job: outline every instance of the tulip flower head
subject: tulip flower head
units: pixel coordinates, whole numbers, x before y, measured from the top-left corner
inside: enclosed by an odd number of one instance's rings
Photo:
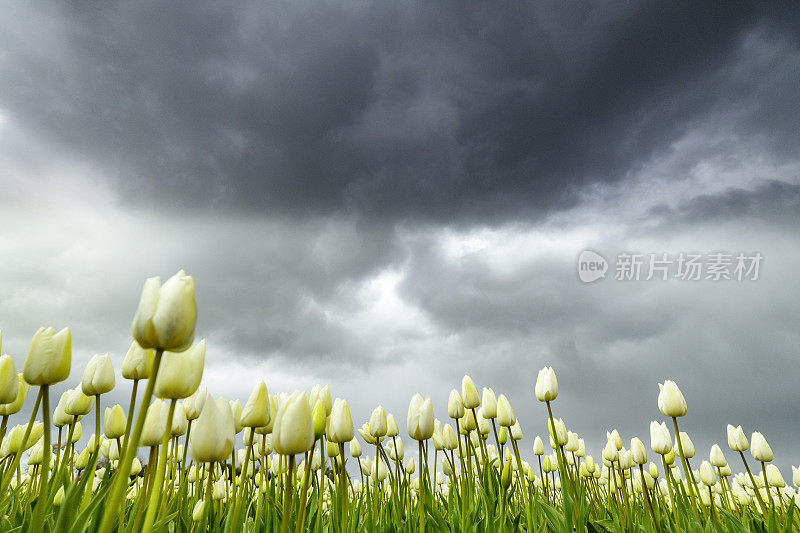
[[[665,380],[664,384],[659,384],[658,406],[663,415],[669,417],[681,417],[687,414],[687,405],[683,395],[679,389],[676,383],[670,380]]]
[[[191,348],[180,352],[165,352],[156,380],[154,394],[158,397],[164,399],[182,399],[187,398],[196,392],[202,379],[205,358],[206,346],[205,339],[201,341]]]
[[[305,392],[296,391],[282,402],[277,412],[273,430],[273,443],[276,452],[282,455],[296,455],[311,450],[314,444],[314,433],[311,412]]]
[[[160,349],[179,353],[189,348],[193,343],[197,314],[195,298],[195,284],[193,278],[181,270],[162,285],[159,277],[149,278],[144,285],[139,305],[132,324],[132,336],[142,348]]]
[[[327,437],[331,442],[342,444],[353,441],[355,433],[351,415],[348,404],[345,400],[337,398],[333,405],[330,418],[330,430]]]
[[[121,405],[117,404],[112,407],[106,407],[104,415],[104,432],[107,438],[114,439],[123,436],[125,432],[126,422],[126,418],[125,413]]]
[[[114,388],[115,382],[115,378],[114,371],[110,356],[107,354],[102,355],[96,354],[89,361],[84,371],[81,385],[84,394],[88,396],[94,396],[104,394],[109,392]]]
[[[746,435],[745,435],[741,425],[734,427],[728,423],[727,428],[728,445],[732,451],[743,452],[749,450],[749,444]]]
[[[387,419],[385,411],[383,407],[379,405],[372,412],[369,423],[369,431],[373,438],[380,439],[386,435],[388,429],[387,424]]]
[[[759,432],[753,432],[751,439],[751,454],[756,461],[763,462],[770,462],[774,459],[774,455],[769,445],[763,435]]]
[[[0,404],[0,416],[9,416],[15,414],[21,410],[28,393],[30,385],[24,380],[22,372],[17,375],[17,393],[15,400],[10,403]]]
[[[497,417],[498,404],[498,400],[493,390],[490,388],[483,387],[481,406],[484,417],[491,420]]]
[[[133,341],[123,361],[121,372],[123,378],[131,380],[138,380],[147,379],[151,376],[154,364],[154,354],[152,349],[144,349],[135,341]]]
[[[537,399],[541,402],[547,402],[555,400],[558,395],[558,385],[556,377],[552,367],[546,366],[539,371],[535,386],[535,394]]]
[[[223,461],[230,457],[233,449],[235,436],[234,429],[234,418],[228,401],[222,397],[214,399],[209,396],[199,417],[191,432],[188,453],[190,457],[198,463]]]
[[[53,384],[66,380],[69,376],[71,365],[71,334],[69,328],[65,328],[57,332],[51,327],[46,329],[41,327],[34,336],[23,369],[23,377],[28,384],[40,386]]]
[[[0,404],[9,404],[15,401],[19,392],[18,387],[18,377],[15,365],[10,355],[2,355],[0,358]]]
[[[672,451],[672,446],[671,437],[668,429],[664,423],[659,423],[656,421],[652,421],[650,425],[651,443],[651,449],[656,453],[660,455],[665,455]]]
[[[453,419],[459,419],[463,417],[465,411],[463,403],[461,396],[457,390],[452,389],[448,401],[448,416]]]
[[[517,419],[514,411],[510,403],[505,395],[502,393],[496,402],[495,412],[498,424],[503,427],[510,427],[514,425]]]
[[[480,406],[480,400],[477,388],[474,382],[470,376],[465,375],[462,380],[462,391],[461,395],[464,408],[468,410],[476,408]]]
[[[267,398],[268,394],[266,386],[262,379],[254,387],[243,409],[241,417],[241,425],[245,427],[263,427],[269,422],[269,407]]]
[[[407,420],[407,429],[410,437],[415,440],[419,441],[423,441],[431,438],[434,430],[434,416],[432,402],[430,397],[423,399],[421,395],[415,394],[412,398],[409,405]]]

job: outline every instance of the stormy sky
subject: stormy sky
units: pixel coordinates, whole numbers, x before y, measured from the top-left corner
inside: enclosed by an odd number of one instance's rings
[[[329,382],[335,395],[347,398],[359,425],[380,402],[402,422],[412,394],[430,395],[443,420],[449,391],[466,374],[508,396],[522,422],[527,457],[535,435],[546,433],[545,410],[532,393],[540,367],[553,365],[562,391],[553,409],[598,457],[608,429],[649,442],[649,421],[662,419],[656,404],[659,381],[674,379],[685,394],[690,412],[681,422],[703,459],[714,441],[725,446],[726,423],[764,432],[788,480],[788,465],[800,463],[798,402],[800,218],[800,16],[797,3],[723,6],[690,2],[301,2],[139,2],[5,3],[0,14],[0,326],[3,348],[21,369],[32,335],[40,326],[71,327],[73,337],[72,375],[56,391],[76,385],[90,356],[109,352],[118,369],[130,343],[130,325],[145,278],[185,269],[197,280],[198,337],[208,341],[204,383],[212,394],[244,399],[261,377],[273,393]],[[615,280],[615,260],[621,254],[762,254],[758,280],[648,280]],[[606,278],[585,284],[578,277],[577,257],[588,248],[609,261]],[[126,404],[131,386],[118,375],[117,387],[106,401]]]

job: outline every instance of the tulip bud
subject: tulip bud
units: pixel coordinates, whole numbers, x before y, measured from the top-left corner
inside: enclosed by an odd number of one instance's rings
[[[318,398],[312,409],[312,422],[314,429],[315,440],[321,438],[326,431],[326,424],[328,421],[326,418],[325,409],[323,404]]]
[[[771,487],[784,488],[786,484],[781,474],[779,469],[774,464],[766,465],[767,484]]]
[[[72,416],[83,416],[91,412],[94,405],[94,397],[85,395],[81,389],[77,387],[74,389],[70,389],[68,398],[65,405],[65,413]]]
[[[241,423],[242,407],[240,400],[230,400],[229,403],[234,420],[234,428],[237,435],[242,431],[243,427]]]
[[[477,408],[480,404],[480,400],[476,386],[472,379],[467,375],[465,375],[462,381],[462,402],[465,409],[470,409]]]
[[[68,415],[65,410],[68,395],[67,392],[69,391],[65,391],[58,403],[54,411],[53,416],[53,422],[54,426],[60,428],[69,424],[71,424],[74,419],[73,415]]]
[[[390,437],[395,437],[399,435],[399,428],[397,423],[392,413],[388,413],[387,416],[387,431],[386,436],[392,438]]]
[[[110,439],[114,439],[124,435],[127,421],[125,413],[121,405],[117,404],[110,408],[106,407],[104,415],[104,434]]]
[[[746,436],[744,433],[741,425],[734,428],[732,425],[728,424],[727,429],[728,444],[731,450],[740,452],[747,451],[749,447],[749,444]]]
[[[385,410],[380,405],[373,410],[369,423],[369,431],[373,438],[379,439],[386,435],[388,429],[387,426],[387,420]]]
[[[457,390],[452,389],[448,400],[448,417],[455,419],[459,419],[463,417],[465,411],[461,396]]]
[[[134,457],[131,467],[130,475],[133,476],[137,476],[141,473],[142,469],[142,465],[138,458]]]
[[[354,427],[348,404],[345,400],[337,398],[333,405],[330,420],[330,432],[327,438],[335,443],[339,443],[343,444],[352,441],[355,434]],[[351,444],[351,452],[352,450],[352,442]]]
[[[181,270],[162,285],[159,277],[149,278],[144,285],[139,305],[132,324],[132,335],[141,347],[181,352],[190,347],[193,341],[197,314],[196,304],[194,296],[195,286],[193,278]]]
[[[516,416],[510,403],[505,395],[501,394],[497,400],[494,409],[498,424],[503,427],[512,427],[516,421]],[[485,392],[488,389],[484,389]]]
[[[20,411],[25,400],[30,386],[24,379],[21,373],[17,375],[17,394],[15,398],[12,402],[0,405],[0,416],[9,416],[15,414]]]
[[[173,415],[172,426],[170,429],[170,436],[175,437],[181,436],[187,433],[188,427],[188,421],[185,415],[184,409],[180,406],[176,406]]]
[[[493,390],[489,388],[484,387],[482,393],[482,399],[481,404],[484,417],[491,420],[497,417],[498,407],[498,400]]]
[[[406,473],[410,475],[414,473],[415,471],[415,462],[413,457],[409,459],[404,468]],[[446,462],[442,464],[450,464]]]
[[[96,354],[91,358],[84,371],[81,385],[84,394],[88,396],[94,396],[104,394],[111,391],[114,387],[115,383],[115,377],[112,363],[109,354],[102,355]]]
[[[650,425],[651,443],[651,449],[656,453],[663,455],[669,453],[672,449],[671,437],[665,424],[652,421]]]
[[[501,446],[505,445],[508,441],[508,429],[505,427],[501,427],[499,431],[498,432],[498,442]]]
[[[245,427],[263,427],[269,422],[269,408],[267,399],[268,395],[266,385],[262,379],[253,389],[243,409],[241,419],[241,424]]]
[[[683,417],[687,412],[687,406],[684,397],[675,382],[666,379],[663,384],[659,384],[660,391],[658,398],[658,406],[663,415],[669,417]]]
[[[634,465],[644,465],[647,461],[647,453],[644,445],[638,437],[634,437],[631,441],[631,460]]]
[[[432,438],[434,427],[434,416],[431,398],[429,397],[423,400],[420,394],[415,394],[409,405],[407,421],[407,429],[409,434],[414,440],[422,441]]]
[[[619,452],[616,447],[612,441],[607,441],[606,445],[603,450],[603,458],[607,461],[612,462],[618,461],[620,457]]]
[[[18,393],[18,377],[15,365],[10,355],[2,355],[0,358],[0,404],[8,404],[12,403],[16,400]]]
[[[546,402],[555,400],[558,395],[558,386],[555,373],[552,368],[546,366],[539,371],[535,387],[535,395],[540,402]]]
[[[511,459],[507,460],[502,469],[501,476],[501,485],[505,491],[507,490],[511,484]]]
[[[555,442],[558,446],[562,446],[566,445],[568,441],[567,430],[562,418],[550,420],[548,420],[548,427],[550,434],[553,438]]]
[[[686,432],[680,431],[680,437],[681,447],[675,446],[675,448],[682,457],[689,459],[695,456],[695,448],[689,436]],[[683,451],[683,454],[681,454],[680,448],[682,447]]]
[[[200,522],[204,515],[205,506],[206,500],[198,500],[195,505],[192,512],[192,520],[195,522]]]
[[[314,444],[314,431],[310,409],[306,394],[296,390],[291,396],[282,402],[276,416],[276,420],[273,429],[273,442],[276,452],[282,455],[294,455],[311,450]]]
[[[753,432],[751,439],[751,454],[756,461],[763,462],[771,462],[774,457],[772,450],[766,440],[760,432]]]
[[[540,456],[544,455],[544,445],[542,440],[540,436],[537,435],[534,441],[533,450],[535,455]]]
[[[192,347],[181,352],[164,352],[160,368],[156,379],[154,393],[159,399],[182,399],[187,398],[197,391],[203,374],[206,348],[205,339],[201,341]]]
[[[701,464],[700,471],[700,478],[703,483],[707,486],[712,486],[716,484],[717,478],[713,468],[711,464],[707,461],[703,460]]]
[[[349,444],[350,453],[353,458],[357,458],[361,456],[363,452],[361,445],[357,439],[353,438]]]
[[[57,333],[51,326],[50,328],[40,328],[33,337],[28,355],[23,368],[23,375],[26,382],[31,385],[49,385],[66,380],[69,376],[71,364],[71,334],[69,328],[65,328]]]
[[[53,502],[55,506],[59,507],[62,505],[64,498],[65,493],[64,492],[64,486],[60,486],[54,497],[54,498]]]
[[[152,447],[160,445],[166,430],[169,405],[165,402],[156,398],[148,408],[143,429],[140,438],[139,447]]]
[[[579,447],[578,436],[577,434],[571,431],[567,431],[567,443],[564,448],[565,450],[573,453],[577,451]]]
[[[727,462],[722,451],[718,445],[714,444],[711,449],[710,454],[710,461],[712,465],[716,467],[721,468],[727,465]]]
[[[458,438],[455,433],[452,427],[448,424],[443,427],[442,433],[442,441],[444,448],[452,451],[458,448]]]
[[[205,401],[203,409],[191,432],[188,453],[190,457],[198,463],[224,461],[232,455],[235,437],[234,417],[228,401],[222,397],[214,399],[209,396]]]
[[[207,391],[206,387],[198,389],[196,392],[184,400],[182,404],[184,412],[188,421],[197,419],[202,411],[207,397]]]
[[[123,361],[121,372],[124,379],[135,380],[147,379],[151,376],[154,363],[154,354],[152,349],[144,349],[135,341],[133,341]]]

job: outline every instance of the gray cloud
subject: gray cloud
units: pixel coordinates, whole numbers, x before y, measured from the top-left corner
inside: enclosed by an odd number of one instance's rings
[[[741,7],[599,5],[588,11],[561,4],[532,6],[313,4],[229,4],[115,4],[50,7],[44,23],[23,4],[15,7],[20,20],[8,19],[1,44],[7,55],[0,68],[6,110],[12,118],[67,150],[86,154],[116,179],[118,189],[138,200],[299,213],[350,210],[373,218],[421,216],[441,221],[533,214],[577,202],[576,194],[586,182],[616,182],[702,121],[717,121],[743,135],[762,135],[777,148],[791,149],[798,118],[796,84],[790,83],[798,63],[797,9]]]

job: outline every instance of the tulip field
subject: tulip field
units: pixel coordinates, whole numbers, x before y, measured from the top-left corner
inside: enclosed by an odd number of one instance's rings
[[[784,481],[765,436],[727,425],[727,444],[713,446],[706,459],[679,425],[689,410],[678,385],[668,379],[652,391],[653,421],[640,438],[610,428],[600,456],[588,456],[583,438],[569,430],[559,412],[557,378],[552,367],[542,368],[527,400],[538,405],[549,422],[541,428],[520,422],[508,398],[485,386],[481,392],[468,375],[458,389],[411,397],[404,425],[378,405],[368,420],[354,422],[346,399],[335,398],[328,386],[315,386],[311,390],[269,394],[265,380],[256,384],[244,406],[201,389],[206,348],[205,341],[195,342],[196,308],[193,278],[182,271],[162,284],[159,278],[147,279],[132,324],[133,342],[120,369],[115,369],[108,355],[95,355],[83,370],[81,382],[54,399],[49,388],[70,378],[72,337],[69,329],[41,328],[34,336],[20,374],[11,355],[0,356],[0,531],[62,532],[325,531],[360,532],[387,531],[628,531],[632,532],[749,531],[800,531],[799,494]],[[105,399],[120,379],[130,380],[133,389],[128,405],[112,405]],[[448,407],[446,421],[434,417],[434,401]],[[92,435],[82,435],[81,419],[94,420]],[[800,470],[793,467],[792,484],[800,485]]]

